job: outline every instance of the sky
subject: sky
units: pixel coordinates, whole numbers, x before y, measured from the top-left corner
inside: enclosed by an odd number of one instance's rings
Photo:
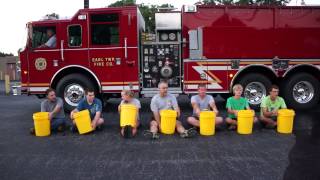
[[[36,21],[41,19],[47,14],[56,13],[60,15],[60,18],[72,17],[78,10],[83,8],[83,0],[0,0],[0,20],[1,24],[0,29],[0,52],[17,54],[18,49],[24,47],[26,40],[26,23],[30,21]],[[147,4],[157,4],[159,5],[168,3],[173,5],[177,8],[181,8],[183,4],[193,4],[200,0],[163,0],[159,1],[149,0],[137,0],[138,5],[142,3]],[[90,0],[90,8],[94,8],[105,7],[112,3],[118,0]],[[308,5],[320,5],[320,0],[303,0]],[[291,0],[290,5],[301,5],[301,0]]]

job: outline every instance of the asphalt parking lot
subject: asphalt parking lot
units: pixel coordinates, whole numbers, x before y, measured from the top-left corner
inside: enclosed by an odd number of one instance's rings
[[[151,99],[142,99],[142,124],[138,136],[132,139],[122,139],[119,134],[119,116],[116,109],[121,99],[110,99],[103,113],[106,120],[106,126],[103,131],[81,136],[70,132],[54,134],[49,137],[42,138],[29,135],[28,129],[33,125],[32,113],[39,111],[41,100],[33,96],[4,96],[3,84],[0,80],[0,179],[145,179],[252,179],[320,179],[319,173],[320,163],[320,125],[319,120],[320,108],[306,111],[298,112],[295,119],[294,133],[289,135],[278,134],[274,130],[260,129],[255,129],[253,135],[239,135],[235,132],[225,130],[219,131],[213,136],[209,137],[198,136],[192,139],[182,139],[178,135],[168,136],[162,135],[159,140],[153,141],[143,137],[142,132],[147,128],[150,115],[149,104]],[[179,97],[179,103],[183,113],[183,120],[191,113],[191,108],[186,96]],[[217,99],[217,104],[223,116],[227,115],[223,107],[225,102],[221,99]]]

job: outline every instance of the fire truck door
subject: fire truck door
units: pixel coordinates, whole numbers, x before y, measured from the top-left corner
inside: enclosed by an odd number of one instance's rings
[[[122,12],[122,16],[121,27],[125,27],[121,29],[121,31],[123,35],[122,41],[123,45],[123,57],[124,55],[123,63],[123,67],[122,71],[124,83],[124,89],[139,90],[139,80],[138,51],[138,39],[137,24],[135,18],[136,18],[133,12],[131,10],[130,12],[126,11],[127,12]]]
[[[30,92],[44,92],[49,86],[49,81],[47,74],[51,74],[55,72],[54,65],[55,61],[61,60],[60,47],[61,36],[57,31],[57,27],[51,24],[50,25],[42,24],[40,25],[34,25],[32,28],[32,41],[30,44],[30,49],[28,53],[29,69],[29,77],[33,77],[29,81]]]
[[[63,61],[61,61],[61,64],[65,63],[66,65],[69,64],[76,64],[84,67],[88,67],[89,66],[88,57],[88,42],[87,38],[88,34],[87,30],[87,26],[85,21],[81,21],[79,20],[70,25],[67,26],[64,32],[65,36],[66,35],[64,43],[62,50]],[[60,64],[57,65],[60,66]]]
[[[102,86],[102,90],[105,92],[117,92],[123,89],[124,74],[123,67],[125,62],[125,58],[124,47],[125,43],[123,39],[124,34],[122,33],[120,15],[119,13],[113,12],[114,13],[92,14],[90,16],[90,33],[89,52],[90,68],[94,70],[101,82]]]

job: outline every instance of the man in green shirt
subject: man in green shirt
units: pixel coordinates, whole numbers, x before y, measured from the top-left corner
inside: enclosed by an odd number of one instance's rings
[[[241,97],[243,91],[243,87],[239,84],[237,84],[233,86],[233,90],[234,96],[228,98],[227,100],[226,109],[227,107],[228,117],[226,118],[226,122],[229,126],[228,130],[232,130],[236,129],[237,125],[237,121],[238,111],[241,110],[250,110],[250,107],[247,99],[243,97]],[[258,121],[257,120],[255,117],[254,122]]]
[[[277,120],[278,112],[279,109],[286,109],[287,107],[283,98],[278,96],[279,92],[279,87],[275,85],[272,85],[269,91],[269,96],[263,98],[262,102],[260,106],[261,107],[260,118],[261,122],[265,124],[266,126],[266,128],[275,128],[277,124]]]

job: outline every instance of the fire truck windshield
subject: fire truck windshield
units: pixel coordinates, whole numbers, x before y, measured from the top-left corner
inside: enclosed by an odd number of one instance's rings
[[[25,29],[23,38],[21,43],[21,47],[22,45],[23,47],[19,49],[19,52],[24,51],[24,48],[25,50],[28,45],[30,41],[31,43],[30,39],[31,35],[30,37],[30,32],[32,32],[28,30],[32,27],[28,25],[30,24],[27,24]]]

